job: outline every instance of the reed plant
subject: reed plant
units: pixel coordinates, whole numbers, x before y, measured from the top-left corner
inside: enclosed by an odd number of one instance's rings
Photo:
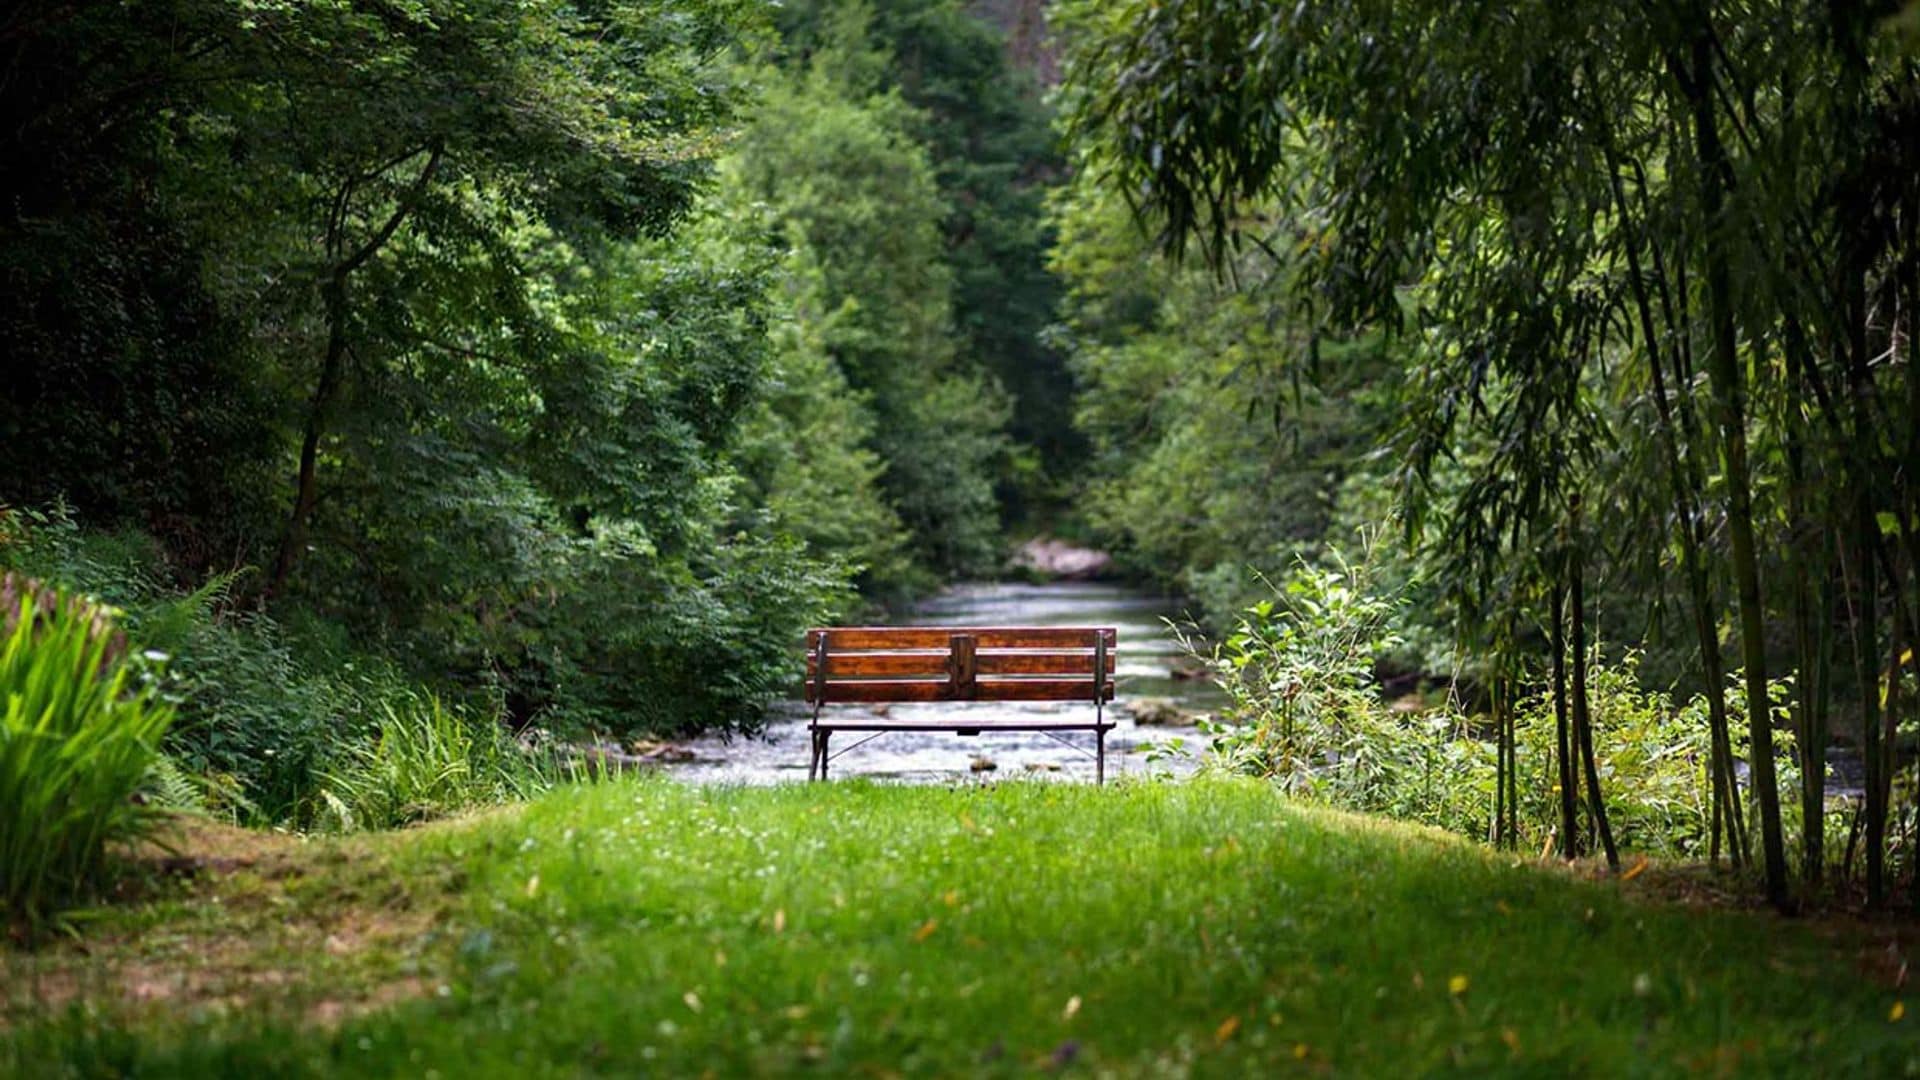
[[[35,928],[99,884],[111,848],[148,838],[158,823],[158,812],[135,802],[174,714],[129,654],[109,609],[10,573],[0,581],[0,763],[0,904],[9,916]]]
[[[495,717],[445,702],[432,693],[407,693],[380,703],[378,720],[369,738],[347,742],[322,778],[319,824],[343,831],[402,827],[483,805],[528,799],[548,789],[565,771],[549,749],[522,747]]]

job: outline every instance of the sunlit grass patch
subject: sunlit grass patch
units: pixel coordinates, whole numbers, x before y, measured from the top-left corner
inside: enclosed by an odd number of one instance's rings
[[[1596,1072],[1798,1067],[1814,1055],[1827,1069],[1885,1072],[1917,1063],[1892,973],[1864,977],[1835,943],[1792,923],[1745,913],[1667,909],[1426,830],[1289,805],[1259,783],[1205,782],[1094,787],[1035,783],[946,790],[853,783],[759,789],[703,788],[646,780],[563,789],[513,812],[366,840],[343,865],[330,841],[299,871],[312,895],[286,894],[290,913],[379,909],[381,887],[432,891],[431,915],[405,939],[375,942],[360,971],[407,972],[414,981],[370,1010],[317,1016],[311,987],[292,1008],[265,990],[225,1004],[154,1013],[96,1001],[94,1014],[28,1020],[13,1031],[13,1068],[71,1063],[175,1072],[530,1073],[1011,1073],[1058,1067],[1134,1072],[1256,1072],[1317,1067],[1371,1074],[1445,1069]],[[324,884],[342,874],[361,882],[347,901]]]

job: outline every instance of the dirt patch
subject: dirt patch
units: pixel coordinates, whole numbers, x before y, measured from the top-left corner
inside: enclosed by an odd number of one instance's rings
[[[310,1024],[320,1027],[334,1027],[345,1021],[409,1000],[426,997],[429,991],[429,981],[418,976],[406,976],[373,987],[357,998],[345,999],[330,997],[313,1002],[305,1011],[305,1018]]]
[[[1812,902],[1803,902],[1788,913],[1777,912],[1766,900],[1756,875],[1695,861],[1650,860],[1623,854],[1621,874],[1613,874],[1600,859],[1586,858],[1569,866],[1550,859],[1542,861],[1589,880],[1615,883],[1623,896],[1631,901],[1699,910],[1739,911],[1803,926],[1830,943],[1833,957],[1850,957],[1860,978],[1894,991],[1904,989],[1910,982],[1910,960],[1915,942],[1920,941],[1920,919],[1912,913],[1904,896],[1895,898],[1878,911],[1867,910],[1862,895],[1829,893]]]
[[[0,1028],[77,1004],[107,1012],[258,1009],[328,1025],[427,992],[422,970],[462,881],[456,867],[395,867],[392,837],[312,838],[180,819],[156,845],[127,853],[129,871],[100,917],[87,923],[80,938],[52,942],[37,949],[0,949]]]

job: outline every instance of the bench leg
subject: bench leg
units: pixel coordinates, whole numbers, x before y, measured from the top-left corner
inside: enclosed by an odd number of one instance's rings
[[[820,736],[818,731],[810,729],[809,734],[810,739],[809,762],[809,781],[812,782],[818,779],[820,752]]]
[[[1096,779],[1097,785],[1104,786],[1104,744],[1106,731],[1101,729],[1096,732],[1097,747],[1096,762]]]
[[[821,730],[818,735],[819,780],[826,781],[828,773],[828,752],[830,732]]]

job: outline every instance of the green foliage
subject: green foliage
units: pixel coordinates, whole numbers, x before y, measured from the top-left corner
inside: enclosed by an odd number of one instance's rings
[[[131,844],[153,835],[157,822],[151,813],[133,800],[149,773],[173,715],[137,658],[128,658],[126,640],[113,623],[111,613],[68,592],[50,590],[19,574],[0,574],[0,754],[0,904],[10,914],[37,923],[100,884],[111,845]]]
[[[1371,808],[1406,781],[1396,750],[1408,745],[1405,718],[1382,707],[1373,675],[1376,656],[1394,646],[1389,624],[1394,604],[1371,593],[1364,564],[1324,571],[1302,563],[1271,596],[1246,609],[1235,627],[1207,657],[1228,700],[1220,721],[1208,725],[1214,755],[1223,767],[1270,778],[1288,792],[1326,799],[1340,805]]]
[[[777,15],[787,70],[822,69],[852,101],[892,90],[912,109],[903,126],[925,147],[942,203],[938,219],[945,265],[951,272],[952,318],[961,351],[994,377],[1011,395],[1006,431],[1023,451],[1002,489],[1007,511],[1013,516],[1044,517],[1075,484],[1084,447],[1072,422],[1073,381],[1062,352],[1046,336],[1060,298],[1060,283],[1045,264],[1052,233],[1043,207],[1047,186],[1064,167],[1049,128],[1050,110],[1033,80],[1010,60],[1004,36],[973,6],[954,0],[876,0],[854,4],[803,0],[782,4]]]
[[[1080,383],[1076,421],[1093,446],[1092,478],[1085,496],[1089,515],[1107,543],[1139,570],[1170,581],[1197,599],[1209,617],[1224,624],[1251,599],[1256,572],[1282,574],[1301,554],[1350,545],[1356,537],[1336,531],[1355,485],[1387,485],[1369,450],[1389,429],[1393,359],[1376,338],[1349,344],[1329,338],[1287,296],[1290,274],[1259,256],[1239,263],[1232,284],[1167,261],[1134,222],[1122,199],[1083,172],[1053,200],[1060,238],[1052,256],[1055,270],[1070,285],[1062,338]]]
[[[866,591],[881,594],[908,588],[924,579],[909,561],[904,527],[880,487],[887,464],[873,448],[876,422],[868,397],[854,392],[827,345],[850,306],[827,307],[823,274],[805,246],[787,250],[769,300],[769,355],[758,401],[741,422],[733,453],[748,488],[745,501],[764,510],[773,533],[800,538],[815,557],[835,559],[855,572]],[[714,210],[734,224],[754,218],[754,208],[725,202]],[[727,184],[722,198],[735,194],[734,185]]]
[[[562,595],[571,601],[535,609],[527,623],[529,666],[549,678],[551,711],[543,721],[562,733],[604,732],[680,735],[706,730],[755,732],[763,722],[767,700],[792,677],[793,644],[804,627],[825,621],[847,601],[840,569],[810,558],[796,540],[762,538],[743,533],[715,538],[710,549],[694,554],[678,573],[670,577],[627,547],[625,538],[604,534],[596,540],[594,555]]]
[[[886,466],[879,479],[890,506],[907,530],[916,562],[944,574],[987,571],[997,563],[999,524],[993,483],[1003,454],[1007,401],[992,379],[957,354],[952,324],[952,278],[939,229],[944,207],[925,149],[910,136],[911,112],[897,96],[849,99],[824,67],[792,76],[769,73],[767,96],[753,123],[743,133],[725,173],[729,202],[764,205],[769,226],[820,276],[799,316],[815,320],[810,331],[873,411],[872,447]]]
[[[1512,653],[1516,611],[1611,588],[1613,618],[1644,625],[1674,609],[1698,659],[1688,683],[1708,696],[1721,822],[1735,859],[1762,862],[1771,900],[1789,900],[1775,727],[1784,718],[1810,758],[1843,730],[1866,763],[1864,859],[1868,897],[1885,899],[1893,756],[1874,676],[1912,627],[1920,552],[1920,401],[1917,124],[1920,89],[1908,41],[1888,5],[1568,3],[1512,6],[1465,16],[1450,4],[1138,3],[1067,5],[1074,49],[1068,110],[1086,160],[1175,254],[1194,244],[1215,270],[1258,247],[1297,267],[1297,289],[1338,329],[1396,332],[1408,347],[1396,452],[1405,518],[1435,557],[1453,616],[1474,642]],[[1720,680],[1740,667],[1756,809],[1753,852],[1742,838]],[[1820,887],[1820,778],[1801,774],[1807,887]],[[1786,669],[1807,692],[1782,717],[1770,689]],[[1884,705],[1897,715],[1913,707],[1895,694]]]
[[[515,724],[544,723],[557,729],[666,732],[755,726],[763,703],[785,679],[778,662],[800,629],[845,601],[846,554],[787,542],[788,523],[764,514],[737,472],[739,429],[760,395],[768,359],[768,282],[762,261],[709,234],[627,246],[606,260],[591,288],[565,305],[579,351],[558,353],[540,366],[502,373],[501,402],[480,419],[464,412],[466,367],[397,387],[378,407],[389,414],[339,467],[353,498],[317,510],[315,533],[343,538],[312,553],[303,594],[320,611],[372,639],[394,644],[411,665],[503,691]]]
[[[63,508],[48,512],[0,511],[0,565],[107,599],[123,611],[128,630],[141,647],[168,655],[168,663],[151,677],[176,714],[163,742],[169,764],[194,778],[203,791],[199,803],[211,812],[252,822],[301,821],[310,813],[318,768],[331,746],[390,695],[406,691],[406,682],[381,661],[310,647],[266,615],[223,608],[233,576],[218,576],[190,593],[170,586],[156,542],[140,533],[100,533],[81,529]]]
[[[1205,656],[1229,700],[1219,719],[1203,726],[1213,767],[1261,776],[1292,794],[1333,805],[1429,824],[1468,836],[1488,837],[1495,798],[1495,752],[1484,731],[1485,717],[1468,717],[1451,701],[1435,707],[1384,702],[1374,677],[1378,663],[1400,645],[1392,628],[1401,602],[1379,594],[1368,563],[1324,569],[1302,564],[1264,599],[1244,611],[1234,630]],[[1643,684],[1636,653],[1612,663],[1595,663],[1588,671],[1596,757],[1610,821],[1623,849],[1696,858],[1705,854],[1710,835],[1707,708],[1704,696],[1681,703]],[[1520,845],[1529,851],[1543,848],[1558,822],[1554,711],[1550,695],[1542,690],[1520,701],[1514,723],[1520,752]]]
[[[0,265],[20,270],[0,309],[0,346],[37,377],[0,402],[0,498],[45,501],[70,491],[81,523],[54,579],[127,592],[135,625],[178,656],[171,691],[187,699],[173,749],[183,769],[233,779],[264,817],[302,816],[325,747],[420,677],[460,695],[499,692],[517,723],[667,730],[750,725],[783,676],[774,663],[801,626],[843,602],[852,553],[805,549],[739,473],[738,437],[768,374],[769,260],[746,245],[673,235],[702,192],[750,68],[715,58],[759,40],[762,10],[733,0],[634,0],[586,6],[494,0],[274,5],[182,0],[130,16],[31,4],[16,28],[23,66],[6,99]]]
[[[1588,676],[1596,753],[1610,824],[1623,849],[1704,858],[1710,839],[1710,788],[1707,773],[1709,731],[1705,697],[1694,697],[1682,703],[1642,683],[1638,655],[1629,652],[1619,662],[1591,666]],[[1555,724],[1550,696],[1542,693],[1520,702],[1515,722],[1521,762],[1521,846],[1543,847],[1556,819],[1557,780],[1551,769]],[[1491,765],[1484,783],[1491,799]]]
[[[316,824],[339,831],[391,829],[453,814],[464,809],[532,798],[566,774],[551,751],[521,746],[493,715],[476,715],[429,694],[412,694],[384,701],[368,737],[346,742],[321,777]]]

